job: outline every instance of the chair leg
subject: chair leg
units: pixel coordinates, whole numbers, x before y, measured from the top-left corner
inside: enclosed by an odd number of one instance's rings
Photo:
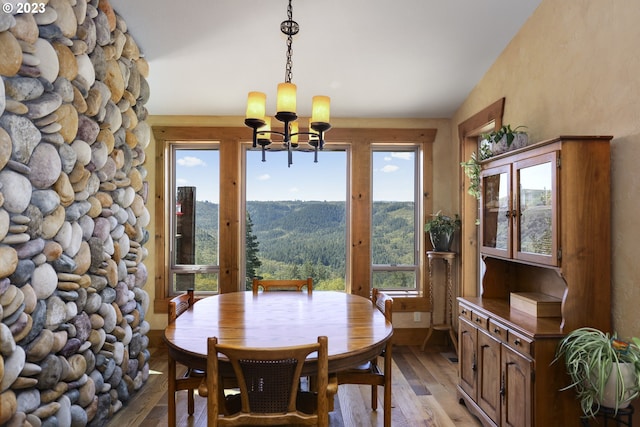
[[[195,409],[194,396],[194,391],[193,389],[189,389],[188,391],[187,389],[188,399],[188,413],[190,416],[194,414]]]
[[[371,388],[371,407],[373,411],[376,411],[377,409],[377,391],[378,387],[376,385],[372,385]]]
[[[176,427],[176,403],[175,399],[176,385],[176,361],[170,356],[168,356],[168,422],[168,427]]]

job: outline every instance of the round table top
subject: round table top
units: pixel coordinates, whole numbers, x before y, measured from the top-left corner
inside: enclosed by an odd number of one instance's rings
[[[314,291],[311,296],[305,292],[280,291],[276,292],[263,292],[255,296],[250,292],[234,292],[208,297],[198,301],[165,329],[164,338],[168,346],[170,355],[177,360],[195,367],[206,364],[207,338],[215,336],[220,343],[259,348],[280,347],[307,344],[317,341],[317,337],[323,335],[328,336],[329,372],[336,372],[369,360],[379,354],[393,334],[392,326],[370,300],[356,295],[330,291]]]

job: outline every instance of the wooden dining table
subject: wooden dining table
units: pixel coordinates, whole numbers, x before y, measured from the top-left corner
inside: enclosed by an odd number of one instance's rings
[[[220,294],[201,299],[166,327],[164,334],[170,357],[193,368],[204,369],[206,364],[208,337],[217,337],[219,343],[258,348],[284,347],[317,342],[317,336],[328,336],[329,372],[334,373],[347,369],[370,360],[381,353],[386,343],[392,337],[393,327],[369,299],[348,293],[329,291],[314,291],[310,296],[305,292],[282,291],[278,292],[263,292],[254,296],[251,291]],[[307,372],[314,364],[310,357]]]

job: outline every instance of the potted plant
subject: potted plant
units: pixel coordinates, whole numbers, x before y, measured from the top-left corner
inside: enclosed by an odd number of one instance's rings
[[[514,149],[526,146],[528,138],[525,131],[519,129],[526,129],[526,126],[518,126],[514,129],[508,124],[502,126],[497,130],[487,133],[481,135],[482,138],[487,141],[493,154],[499,154]]]
[[[559,342],[554,362],[564,357],[567,372],[571,379],[571,384],[561,390],[575,389],[584,415],[593,417],[601,406],[608,407],[616,411],[627,406],[631,400],[640,395],[640,339],[634,337],[629,340],[622,340],[594,328],[584,327],[572,331]]]
[[[457,213],[454,218],[446,215],[444,215],[439,210],[436,214],[432,214],[432,219],[426,222],[424,229],[429,234],[432,245],[435,251],[442,252],[449,252],[453,240],[454,232],[461,227],[461,221]]]

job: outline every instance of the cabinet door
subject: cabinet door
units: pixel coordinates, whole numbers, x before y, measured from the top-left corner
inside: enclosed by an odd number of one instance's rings
[[[475,402],[477,398],[476,391],[476,382],[477,362],[476,355],[477,333],[477,328],[460,317],[459,320],[459,338],[458,342],[459,360],[459,372],[460,378],[459,385]]]
[[[511,221],[512,209],[512,200],[510,188],[511,184],[511,171],[510,164],[483,170],[481,174],[481,184],[482,190],[480,215],[481,233],[481,252],[488,254],[505,257],[512,257],[512,225]]]
[[[501,394],[503,395],[502,414],[502,426],[507,427],[532,427],[532,362],[528,359],[514,351],[507,346],[503,346],[503,369],[501,383]]]
[[[556,200],[558,195],[557,162],[558,151],[545,154],[520,161],[514,163],[514,189],[517,189],[516,195],[514,223],[515,249],[514,258],[539,263],[556,266],[558,265],[558,205]]]
[[[478,329],[478,378],[477,391],[478,395],[477,402],[480,407],[496,424],[500,425],[501,403],[500,399],[501,357],[501,343],[484,332]]]

